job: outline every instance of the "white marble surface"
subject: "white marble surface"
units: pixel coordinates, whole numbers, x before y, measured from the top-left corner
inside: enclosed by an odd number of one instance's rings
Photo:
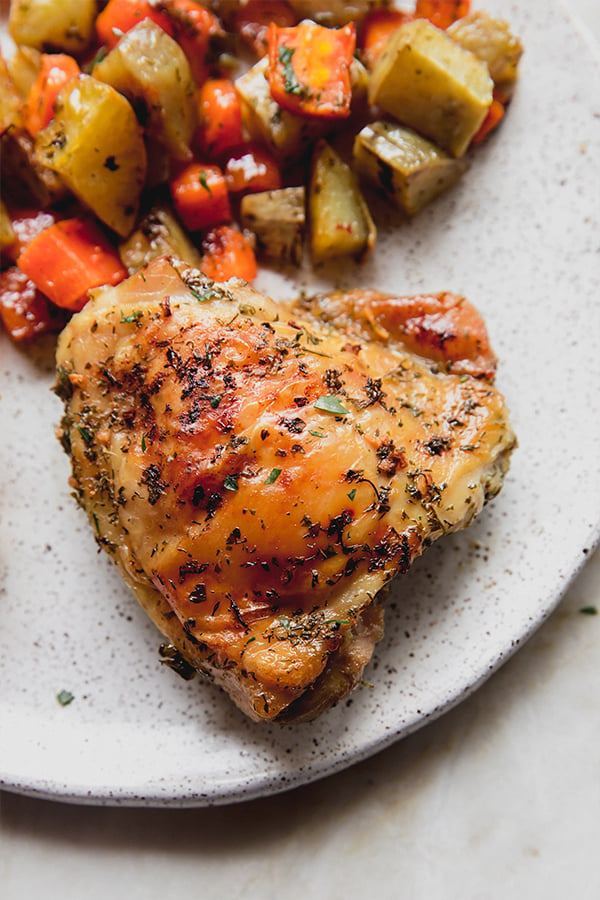
[[[600,895],[600,867],[597,861],[600,821],[600,617],[580,613],[582,607],[600,606],[600,552],[595,553],[554,614],[530,642],[470,699],[438,721],[386,751],[334,777],[284,795],[216,809],[158,810],[76,807],[4,793],[0,795],[0,897],[4,900],[105,898],[107,894],[130,900],[175,897],[179,894],[249,900],[376,897],[439,900],[498,900],[506,898],[596,900]],[[600,0],[570,0],[569,5],[600,38]]]

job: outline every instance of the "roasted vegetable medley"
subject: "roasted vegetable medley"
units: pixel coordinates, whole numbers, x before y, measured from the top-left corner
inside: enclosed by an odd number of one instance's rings
[[[12,0],[8,28],[16,49],[8,59],[0,58],[0,121],[2,189],[0,204],[0,316],[7,334],[19,342],[62,327],[67,317],[86,303],[91,288],[117,283],[156,256],[177,255],[219,282],[234,276],[253,281],[258,263],[299,265],[305,249],[313,263],[349,256],[362,261],[376,246],[376,225],[367,200],[379,193],[410,217],[463,176],[473,149],[500,123],[513,93],[522,46],[507,23],[470,7],[470,0],[418,0],[410,11],[379,0],[124,0]]]

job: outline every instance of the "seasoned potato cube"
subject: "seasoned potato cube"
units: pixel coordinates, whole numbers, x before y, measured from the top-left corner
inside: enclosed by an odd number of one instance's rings
[[[168,206],[160,205],[151,209],[141,220],[138,226],[128,239],[119,246],[119,256],[131,275],[154,258],[164,255],[175,256],[197,268],[201,266],[201,254],[193,244],[173,212]]]
[[[266,78],[268,59],[264,57],[236,80],[235,84],[242,103],[242,113],[245,127],[252,138],[266,144],[282,164],[287,164],[298,160],[321,137],[325,136],[332,128],[332,122],[326,118],[297,115],[281,108],[271,95],[269,84]],[[351,64],[350,71],[353,95],[352,106],[353,111],[366,103],[368,76],[363,65],[354,59]]]
[[[422,18],[403,25],[393,34],[375,64],[371,74],[370,101],[400,121],[431,139],[456,157],[460,157],[465,151],[484,119],[492,100],[493,83],[486,65],[473,54],[461,47],[443,31]]]
[[[84,75],[70,81],[57,97],[55,118],[36,137],[36,149],[40,160],[58,174],[67,187],[107,225],[124,237],[130,233],[136,218],[139,200],[146,173],[146,152],[140,127],[130,103],[113,88],[89,76]]]
[[[298,265],[301,261],[305,219],[305,187],[291,187],[243,196],[241,204],[241,225],[255,234],[257,243],[257,249],[264,257]]]
[[[387,198],[410,215],[414,215],[441,193],[453,185],[466,170],[467,164],[463,159],[457,160],[426,139],[409,129],[396,123],[377,121],[363,128],[355,138],[353,153],[356,172],[384,193]]]
[[[24,45],[42,50],[48,49],[61,50],[75,55],[86,48],[93,34],[95,17],[97,12],[96,0],[11,0],[8,28],[11,36],[17,45]]]
[[[314,261],[322,261],[335,256],[350,255],[362,260],[372,249],[376,238],[376,229],[353,172],[325,140],[318,143],[313,156],[309,192],[309,237],[311,254]]]
[[[519,63],[523,50],[520,40],[511,33],[508,23],[503,20],[494,18],[482,9],[472,13],[458,20],[450,26],[447,32],[457,43],[487,64],[491,76],[495,84],[502,87],[504,93],[510,95],[517,77]]]
[[[111,52],[94,67],[94,77],[110,85],[123,94],[135,105],[143,103],[146,111],[148,135],[165,147],[174,158],[184,161],[191,158],[190,143],[197,125],[196,108],[194,101],[195,86],[188,61],[178,44],[157,25],[147,18],[125,34]]]

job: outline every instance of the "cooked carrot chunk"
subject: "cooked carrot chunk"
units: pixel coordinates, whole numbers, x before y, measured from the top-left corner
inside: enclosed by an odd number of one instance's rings
[[[304,21],[292,28],[281,28],[272,22],[268,31],[269,63],[267,74],[272,98],[283,108],[292,112],[319,117],[336,118],[349,116],[352,95],[350,69],[356,42],[355,26],[352,22],[337,30],[317,25],[309,21]]]

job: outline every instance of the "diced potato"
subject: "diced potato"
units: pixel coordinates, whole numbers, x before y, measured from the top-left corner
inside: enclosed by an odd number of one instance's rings
[[[192,243],[171,209],[164,205],[159,205],[150,210],[141,220],[138,226],[129,238],[119,246],[119,256],[131,275],[151,260],[163,255],[174,256],[197,268],[201,266],[201,254]]]
[[[42,50],[48,49],[64,51],[71,54],[76,54],[82,51],[88,46],[94,31],[94,23],[97,12],[96,0],[11,0],[8,28],[11,36],[17,45],[24,45]]]
[[[469,51],[487,64],[491,76],[495,84],[502,87],[504,94],[510,96],[517,78],[519,62],[523,52],[521,41],[511,33],[509,25],[506,21],[494,18],[487,12],[480,10],[459,19],[449,27],[447,32],[460,46]]]
[[[459,45],[443,31],[423,19],[417,19],[401,26],[392,36],[374,65],[371,75],[370,101],[400,121],[431,139],[456,157],[460,157],[465,151],[484,119],[492,100],[493,83],[486,65],[473,54]]]
[[[463,159],[455,159],[435,145],[412,130],[398,124],[384,121],[378,121],[365,126],[355,138],[353,153],[356,173],[382,191],[387,198],[410,215],[414,215],[441,193],[452,186],[462,176],[468,165]]]
[[[150,136],[165,147],[175,159],[185,161],[191,158],[190,144],[197,125],[196,105],[194,101],[195,86],[188,61],[178,44],[157,25],[147,18],[125,34],[111,52],[94,67],[94,77],[110,85],[124,95],[135,105],[143,102],[147,118],[146,128]]]
[[[7,209],[0,198],[0,250],[4,250],[12,244],[15,239],[15,235]]]
[[[249,194],[243,197],[241,204],[241,222],[243,227],[253,232],[256,238],[258,252],[266,258],[299,265],[301,260],[305,225],[305,187],[291,187],[271,191]]]
[[[326,141],[322,140],[317,146],[313,156],[309,192],[309,239],[312,258],[316,262],[343,255],[351,255],[361,261],[372,250],[376,237],[376,229],[353,172]]]
[[[11,59],[9,65],[10,74],[17,91],[22,98],[25,98],[36,79],[41,65],[41,52],[31,47],[23,46],[19,46],[16,50]]]
[[[269,60],[265,56],[235,81],[235,85],[241,100],[244,125],[252,138],[266,144],[280,162],[285,165],[300,159],[307,150],[320,138],[326,135],[332,128],[331,120],[321,117],[300,116],[282,109],[272,97],[266,75]],[[366,104],[368,77],[366,70],[358,60],[353,59],[350,68],[353,96],[351,110],[355,111]]]
[[[99,219],[124,238],[131,232],[136,219],[140,195],[146,175],[146,152],[141,130],[132,107],[126,99],[113,88],[89,76],[83,75],[70,81],[58,95],[55,116],[46,128],[39,132],[36,139],[36,149],[39,159],[57,173],[70,190],[96,214]]]

